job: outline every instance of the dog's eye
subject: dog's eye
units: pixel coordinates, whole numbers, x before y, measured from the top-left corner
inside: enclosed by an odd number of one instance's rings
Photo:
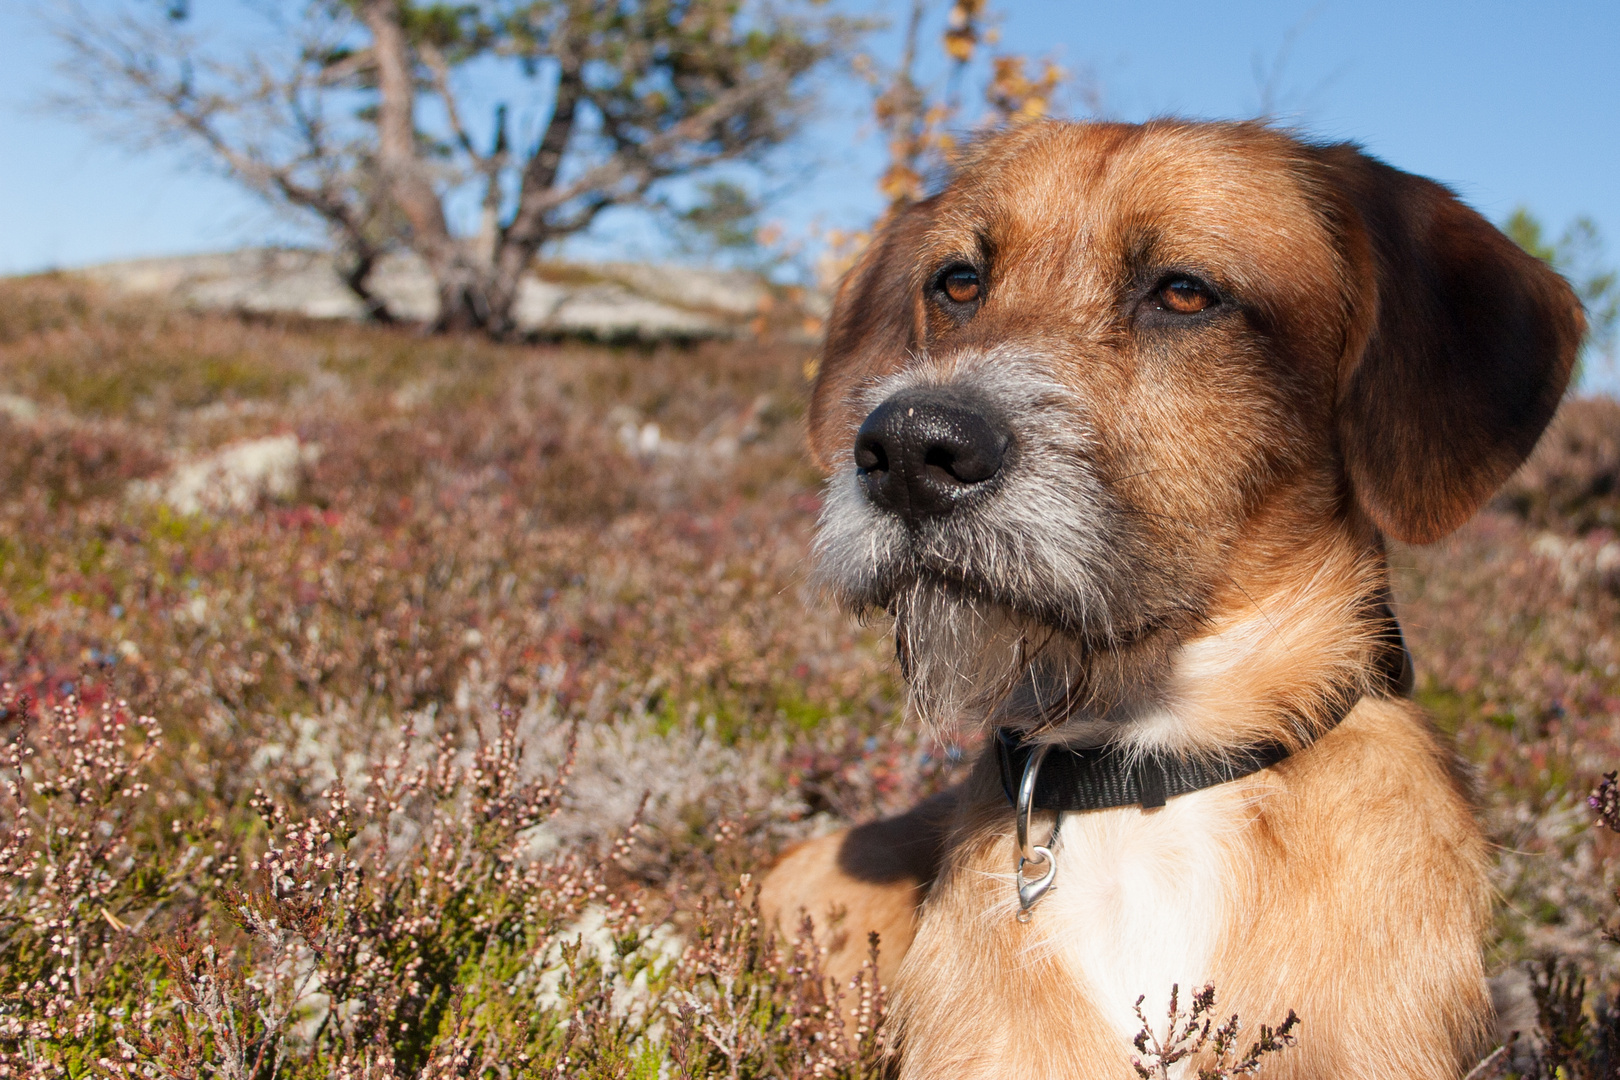
[[[1159,285],[1155,293],[1157,304],[1161,309],[1179,314],[1195,314],[1215,305],[1217,301],[1211,288],[1196,278],[1185,275],[1177,275],[1167,279]]]
[[[954,303],[964,305],[974,303],[980,298],[982,289],[978,272],[970,266],[958,266],[946,269],[938,280],[938,287]]]

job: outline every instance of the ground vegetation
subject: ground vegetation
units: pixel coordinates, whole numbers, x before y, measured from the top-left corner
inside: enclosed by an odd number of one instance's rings
[[[805,568],[820,486],[802,451],[806,348],[770,339],[676,347],[493,344],[482,336],[177,311],[108,297],[68,277],[0,283],[0,1016],[0,1075],[189,1077],[876,1077],[885,1071],[885,992],[871,976],[829,986],[809,937],[760,925],[751,878],[792,841],[906,807],[954,779],[974,747],[933,744],[903,721],[891,647],[879,625],[853,625],[812,591]],[[1620,766],[1620,543],[1614,528],[1620,404],[1571,401],[1531,464],[1478,520],[1436,548],[1395,550],[1397,604],[1417,660],[1419,697],[1477,771],[1502,897],[1490,966],[1519,988],[1523,1035],[1477,1075],[1612,1076],[1617,796],[1603,776]],[[1220,1052],[1216,1075],[1260,1073],[1310,1021],[1218,1015],[1214,990],[1190,988],[1176,1032],[1140,1047],[1141,1068],[1157,1076],[1202,1039]],[[193,511],[173,506],[173,478],[233,447],[277,441],[288,476],[244,498],[240,484],[206,484]]]

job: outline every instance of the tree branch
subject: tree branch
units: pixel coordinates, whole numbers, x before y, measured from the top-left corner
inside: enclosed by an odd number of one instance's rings
[[[450,84],[450,75],[448,65],[441,51],[432,42],[423,41],[416,49],[431,76],[435,90],[444,104],[449,125],[457,143],[473,162],[475,170],[482,174],[487,174],[489,170],[485,157],[476,150],[460,118],[455,95]]]
[[[644,141],[626,140],[617,155],[587,171],[564,187],[547,192],[540,203],[540,213],[549,212],[595,189],[610,191],[621,179],[639,172],[647,173],[652,181],[712,164],[731,156],[733,148],[723,148],[712,153],[698,153],[678,161],[659,161],[685,145],[710,143],[714,132],[728,120],[779,93],[788,81],[787,73],[779,72],[772,76],[760,78],[722,93],[704,109]]]
[[[524,262],[533,255],[546,233],[543,219],[552,206],[545,203],[545,197],[554,184],[576,123],[578,105],[584,90],[583,76],[577,58],[567,54],[559,57],[560,68],[552,112],[544,135],[535,153],[524,167],[514,220],[504,229],[503,242],[529,251]]]

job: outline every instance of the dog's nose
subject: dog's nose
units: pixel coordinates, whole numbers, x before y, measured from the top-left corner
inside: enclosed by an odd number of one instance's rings
[[[857,433],[855,456],[859,479],[868,497],[878,506],[914,521],[947,514],[963,496],[990,481],[1001,469],[1011,435],[974,396],[949,388],[920,388],[898,392],[871,412]]]

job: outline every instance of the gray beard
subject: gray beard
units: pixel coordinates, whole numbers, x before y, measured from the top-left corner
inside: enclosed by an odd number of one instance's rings
[[[1004,724],[1015,721],[1037,725],[1060,721],[1076,707],[1075,695],[1085,673],[1082,653],[1058,632],[1002,606],[977,602],[942,583],[917,581],[898,592],[889,605],[895,621],[896,646],[908,688],[908,703],[914,715],[943,735],[958,734],[985,723]]]
[[[916,716],[944,732],[991,722],[1031,727],[1060,721],[1078,708],[1112,710],[1117,705],[1099,696],[1096,654],[1133,639],[1144,619],[1138,601],[1142,559],[1133,557],[1133,541],[1090,459],[1095,441],[1070,392],[1019,357],[989,354],[940,366],[919,366],[876,384],[862,399],[867,409],[910,387],[948,385],[972,389],[1012,420],[1014,451],[994,490],[960,504],[951,514],[910,525],[867,500],[851,459],[828,480],[816,546],[819,581],[853,612],[885,608],[895,617],[896,642]]]

